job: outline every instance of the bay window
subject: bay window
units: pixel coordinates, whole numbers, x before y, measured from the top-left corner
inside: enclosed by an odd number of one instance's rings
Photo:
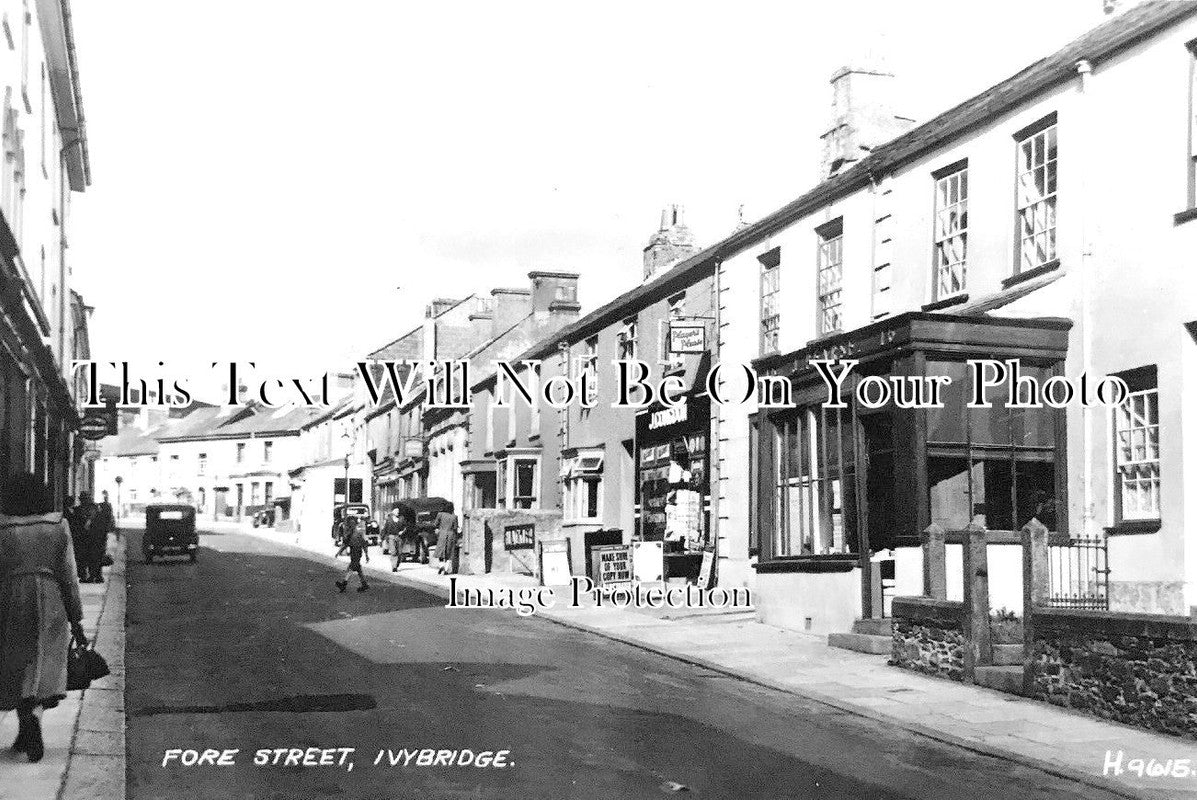
[[[853,447],[849,411],[841,409],[831,409],[815,406],[800,409],[775,420],[773,450],[775,483],[773,556],[842,554],[855,551],[855,513]]]
[[[564,486],[564,500],[563,517],[569,521],[597,521],[601,518],[603,453],[599,451],[583,451],[575,456],[562,459],[562,468],[561,473]]]

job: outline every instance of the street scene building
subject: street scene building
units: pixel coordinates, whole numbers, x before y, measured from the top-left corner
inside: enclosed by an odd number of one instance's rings
[[[89,154],[70,17],[65,3],[9,0],[0,6],[3,38],[0,42],[0,82],[4,87],[2,144],[4,156],[0,187],[0,477],[28,470],[51,485],[57,498],[91,489],[89,446],[78,434],[82,398],[70,366],[74,358],[89,358],[88,319],[92,310],[74,288],[71,272],[88,266],[71,262],[68,252],[71,199],[90,184]]]

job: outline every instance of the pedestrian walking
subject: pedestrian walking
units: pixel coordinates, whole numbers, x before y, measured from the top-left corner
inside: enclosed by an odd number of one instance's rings
[[[94,513],[87,531],[87,542],[88,562],[87,571],[90,583],[103,583],[103,577],[102,570],[107,552],[108,535],[115,529],[114,517],[111,506],[107,499],[107,492],[104,492],[102,502],[96,505]]]
[[[82,626],[82,609],[69,525],[61,513],[54,512],[50,490],[30,473],[12,475],[0,489],[0,710],[17,710],[19,729],[11,750],[25,753],[31,762],[37,762],[45,755],[40,716],[45,709],[54,708],[66,695],[69,636],[85,645],[86,639]]]
[[[358,592],[364,592],[369,588],[363,572],[361,562],[363,557],[369,563],[369,556],[368,552],[369,544],[356,519],[347,515],[344,521],[344,540],[336,554],[337,558],[348,550],[350,557],[349,567],[342,579],[336,582],[337,590],[342,593],[346,590],[351,575],[356,572],[359,580]]]
[[[452,563],[458,543],[458,524],[453,505],[449,504],[447,508],[437,513],[435,523],[438,535],[436,556],[441,563],[437,574],[448,574],[452,572]]]
[[[109,494],[107,490],[101,491],[102,499],[99,505],[102,513],[106,514],[108,531],[113,533],[117,542],[120,542],[120,530],[115,524],[115,516],[113,507],[109,501]]]
[[[407,532],[407,519],[401,512],[399,504],[395,504],[385,521],[381,532],[381,536],[391,560],[392,572],[397,572],[402,556],[403,540]]]
[[[73,517],[69,522],[71,528],[77,569],[80,582],[91,583],[91,530],[98,508],[92,500],[90,493],[84,492],[79,494],[79,503],[75,508]]]

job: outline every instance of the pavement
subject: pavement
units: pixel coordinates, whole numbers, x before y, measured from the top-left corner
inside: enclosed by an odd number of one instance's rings
[[[749,613],[709,614],[560,606],[536,613],[538,617],[763,686],[804,697],[852,714],[897,727],[942,742],[1074,780],[1086,786],[1136,798],[1197,798],[1197,742],[1161,735],[1024,698],[931,677],[888,666],[884,656],[867,655],[829,647],[823,637],[761,624]],[[449,598],[449,576],[438,575],[432,566],[403,564],[394,576],[378,555],[366,572],[376,579],[409,581]],[[458,577],[458,588],[495,586],[530,587],[536,582],[527,576],[495,575]],[[294,534],[245,527],[255,535],[302,549]],[[328,560],[328,552],[304,550]],[[1167,765],[1168,775],[1149,776]]]
[[[80,584],[85,630],[109,665],[112,674],[81,692],[72,692],[55,708],[45,712],[42,721],[45,755],[40,762],[30,765],[24,757],[8,751],[8,744],[16,737],[17,723],[15,712],[4,712],[0,719],[0,800],[123,800],[125,767],[124,690],[125,547],[128,537],[122,536],[119,542],[110,536],[109,551],[115,563],[106,570],[105,584]]]

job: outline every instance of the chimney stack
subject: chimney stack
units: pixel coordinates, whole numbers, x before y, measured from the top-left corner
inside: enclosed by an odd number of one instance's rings
[[[567,272],[533,271],[527,274],[531,283],[532,311],[538,321],[553,315],[576,316],[580,309],[577,298],[578,274]]]
[[[649,280],[669,266],[698,252],[693,236],[684,221],[684,207],[675,204],[662,211],[660,228],[650,239],[643,251],[644,280]]]
[[[457,304],[461,301],[450,298],[436,298],[429,305],[426,312],[426,316],[433,318],[440,316],[443,312]]]
[[[894,75],[882,68],[844,67],[834,73],[830,81],[833,92],[831,126],[821,137],[824,145],[820,179],[829,178],[842,173],[869,154],[872,150],[913,127],[913,119],[899,114],[894,109]]]
[[[493,300],[491,338],[494,338],[508,330],[532,312],[532,304],[531,291],[527,289],[503,288],[497,288],[490,290]]]

